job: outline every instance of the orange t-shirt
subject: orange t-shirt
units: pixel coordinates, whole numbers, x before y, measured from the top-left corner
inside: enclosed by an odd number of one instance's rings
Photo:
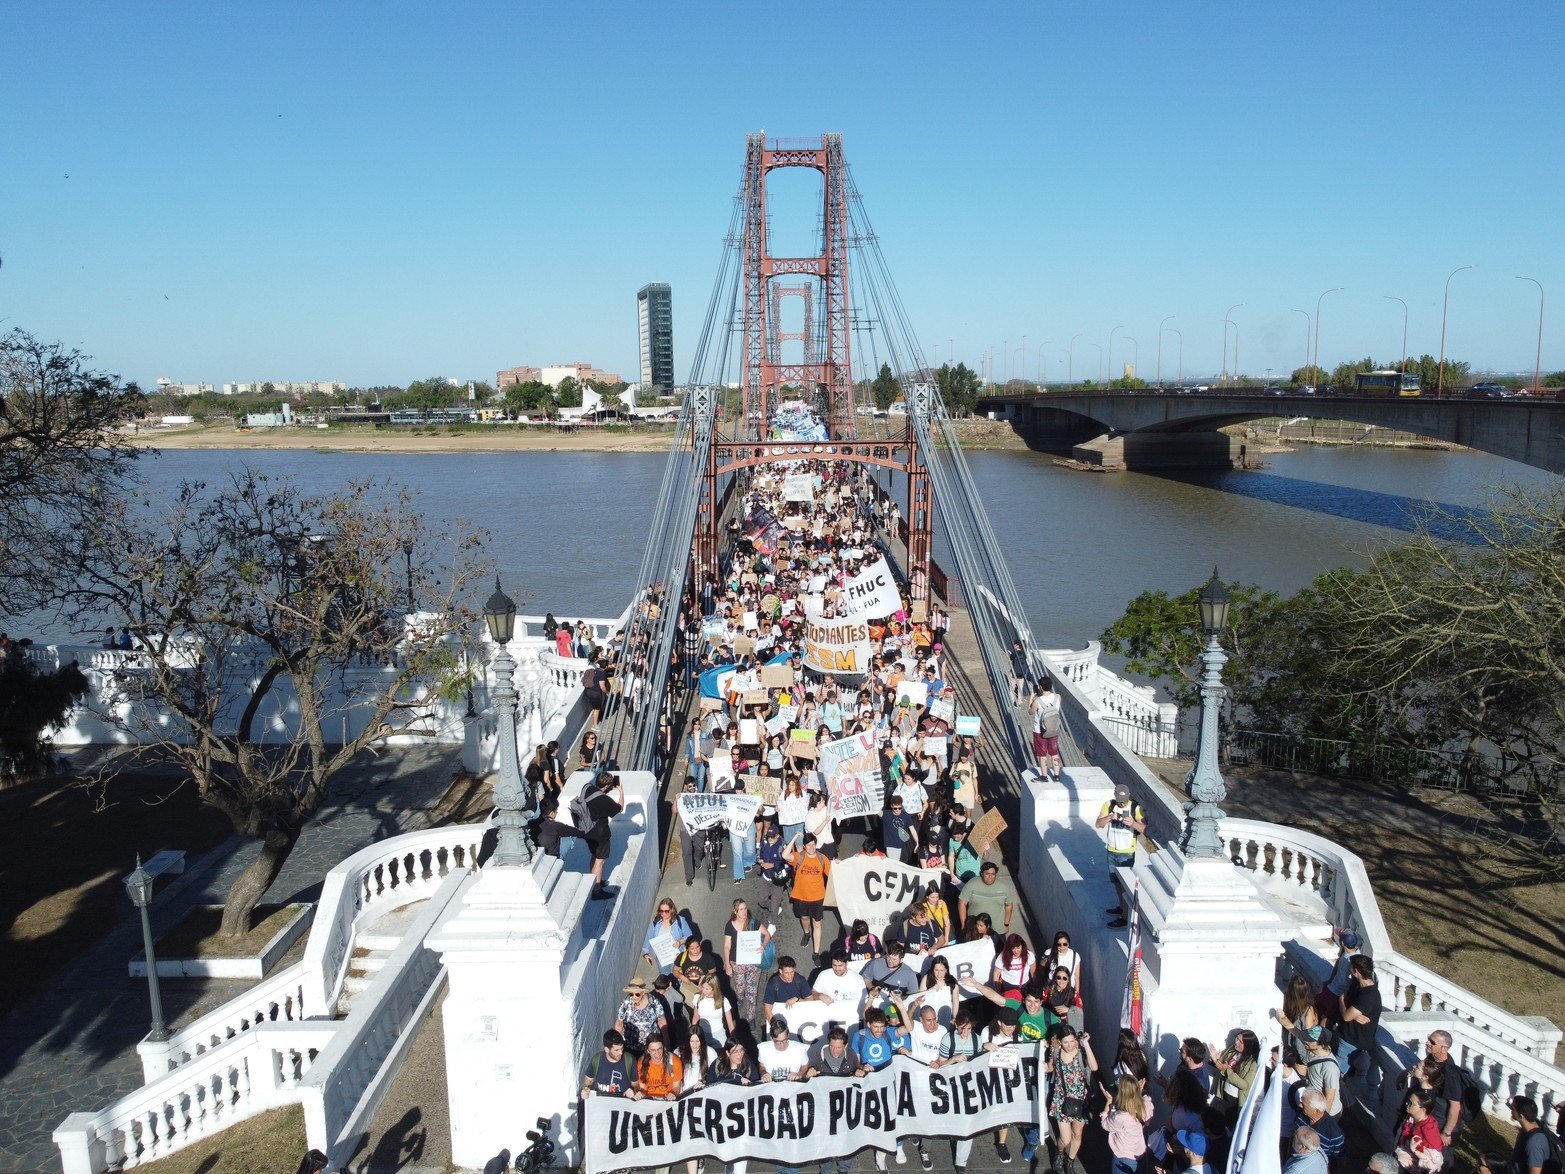
[[[638,1064],[638,1078],[647,1096],[654,1098],[664,1098],[671,1094],[678,1095],[682,1089],[683,1075],[683,1061],[678,1055],[668,1055],[665,1064],[650,1065],[644,1057]]]
[[[809,902],[822,901],[826,894],[826,882],[830,867],[830,861],[818,852],[812,857],[802,851],[793,862],[795,875],[791,891],[793,899]]]

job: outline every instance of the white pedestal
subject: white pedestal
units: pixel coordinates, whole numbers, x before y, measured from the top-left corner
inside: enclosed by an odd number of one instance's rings
[[[459,911],[431,935],[426,944],[442,954],[451,986],[443,1009],[453,1162],[460,1167],[481,1168],[503,1148],[517,1154],[525,1146],[524,1133],[539,1115],[557,1117],[563,1089],[574,1089],[579,1082],[573,1055],[574,1017],[561,992],[560,973],[569,934],[550,912],[545,890],[560,862],[543,858],[536,876],[532,867],[486,868],[466,891]],[[572,1122],[554,1120],[550,1132],[556,1135]]]
[[[1156,1054],[1161,1071],[1174,1061],[1181,1039],[1194,1036],[1206,1043],[1224,1043],[1232,1028],[1250,1028],[1265,1043],[1274,1025],[1267,1012],[1280,1005],[1281,993],[1276,983],[1277,961],[1293,928],[1266,905],[1248,874],[1223,858],[1189,860],[1173,847],[1158,852],[1137,867],[1143,920],[1142,951],[1145,982],[1145,1020],[1148,1051]]]

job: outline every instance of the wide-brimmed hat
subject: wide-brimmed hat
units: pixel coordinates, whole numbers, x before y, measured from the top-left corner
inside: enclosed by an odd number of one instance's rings
[[[623,993],[628,994],[646,994],[650,992],[650,989],[645,981],[639,978],[636,978],[627,983],[623,989]]]

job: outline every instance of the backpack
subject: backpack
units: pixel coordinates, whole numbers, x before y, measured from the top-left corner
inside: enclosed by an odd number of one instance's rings
[[[584,786],[570,802],[569,810],[573,823],[578,830],[583,832],[590,831],[596,822],[593,818],[588,808],[588,787]]]
[[[1051,707],[1043,710],[1040,716],[1040,733],[1045,737],[1058,737],[1060,733],[1060,709],[1056,707]]]
[[[1473,1120],[1482,1119],[1484,1115],[1484,1089],[1473,1074],[1464,1067],[1457,1065],[1457,1073],[1461,1087],[1460,1100],[1461,1104],[1460,1121],[1464,1125]],[[1552,1174],[1561,1174],[1558,1168]],[[1454,1058],[1447,1063],[1455,1063]]]
[[[1540,1130],[1544,1135],[1549,1147],[1548,1155],[1541,1169],[1541,1174],[1561,1174],[1565,1169],[1565,1144],[1560,1135],[1549,1130],[1540,1124]]]

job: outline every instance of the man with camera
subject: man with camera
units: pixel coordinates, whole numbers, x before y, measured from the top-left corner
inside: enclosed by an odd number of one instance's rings
[[[1133,802],[1129,788],[1122,784],[1115,788],[1113,799],[1104,804],[1096,821],[1096,828],[1106,829],[1106,852],[1111,878],[1115,868],[1134,868],[1137,837],[1146,830],[1144,810]],[[1114,916],[1109,923],[1111,928],[1121,928],[1127,924],[1122,903],[1107,911]]]

